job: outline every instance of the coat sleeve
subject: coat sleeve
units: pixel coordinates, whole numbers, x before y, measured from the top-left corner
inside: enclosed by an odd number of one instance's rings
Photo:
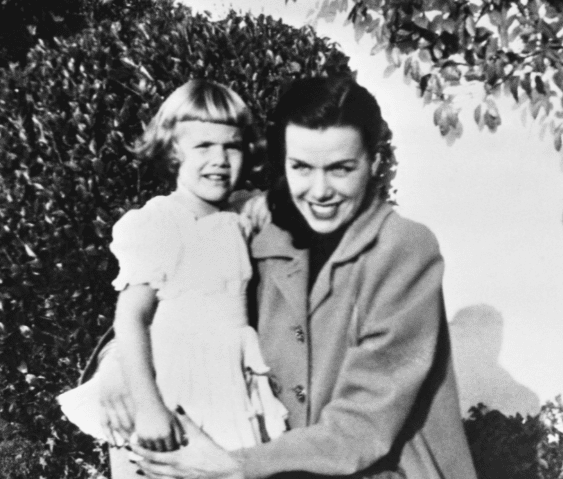
[[[421,389],[432,368],[436,355],[439,329],[444,317],[441,285],[443,270],[443,262],[434,236],[425,227],[410,223],[409,231],[380,238],[376,253],[372,258],[377,265],[366,258],[365,271],[357,300],[359,318],[353,323],[355,343],[347,350],[343,365],[338,377],[332,399],[323,410],[319,422],[310,426],[292,430],[271,442],[237,452],[238,458],[242,461],[246,478],[268,477],[281,472],[302,471],[325,475],[349,475],[375,465],[391,451],[410,420],[417,398],[426,392]]]

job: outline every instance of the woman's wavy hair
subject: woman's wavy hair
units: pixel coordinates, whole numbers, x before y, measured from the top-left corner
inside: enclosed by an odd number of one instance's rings
[[[271,185],[268,200],[273,222],[282,228],[294,233],[299,229],[307,229],[305,221],[295,207],[291,199],[285,173],[285,136],[287,125],[291,124],[313,129],[322,129],[341,126],[351,126],[360,131],[364,144],[372,161],[378,161],[377,171],[373,179],[369,197],[389,200],[391,183],[395,173],[396,162],[391,144],[392,133],[382,116],[380,108],[374,96],[361,86],[349,75],[305,78],[294,81],[281,96],[269,122],[268,133],[268,155]]]
[[[252,146],[256,139],[253,117],[249,109],[239,95],[229,88],[213,81],[201,79],[191,80],[179,87],[169,95],[145,129],[144,133],[131,149],[139,159],[152,162],[156,172],[169,182],[175,183],[179,167],[179,161],[175,154],[176,126],[179,122],[190,121],[198,121],[230,125],[240,128],[242,132],[244,160],[241,181],[245,179],[252,167]]]

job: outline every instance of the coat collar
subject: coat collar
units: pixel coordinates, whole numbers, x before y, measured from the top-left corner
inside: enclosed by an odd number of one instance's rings
[[[329,260],[323,267],[317,278],[313,289],[308,297],[308,305],[300,305],[301,301],[296,298],[304,297],[307,301],[307,290],[308,268],[308,251],[295,248],[292,243],[291,234],[273,224],[266,225],[251,245],[252,256],[257,259],[276,258],[285,259],[284,264],[280,265],[274,279],[290,303],[298,309],[304,307],[312,314],[331,293],[332,271],[335,266],[352,260],[369,247],[376,239],[386,218],[393,210],[390,204],[374,198],[368,206],[350,225],[346,231],[340,243]]]
[[[393,210],[390,204],[374,198],[369,206],[350,224],[330,260],[331,263],[336,264],[349,261],[359,254],[375,240],[385,219]],[[286,231],[269,222],[254,239],[251,246],[252,256],[257,259],[274,258],[298,259],[304,256],[303,250],[295,248],[292,243],[291,235]]]

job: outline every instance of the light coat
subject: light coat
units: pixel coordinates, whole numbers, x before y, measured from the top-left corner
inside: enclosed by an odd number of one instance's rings
[[[443,261],[433,234],[424,226],[402,218],[388,204],[375,201],[349,227],[337,248],[320,272],[309,296],[308,291],[308,251],[293,247],[289,233],[272,224],[266,226],[251,244],[251,251],[257,270],[257,308],[259,336],[264,356],[271,369],[280,398],[289,410],[290,431],[274,441],[241,451],[246,478],[262,478],[286,471],[293,478],[299,470],[329,476],[382,477],[406,477],[410,479],[477,479],[461,422],[442,295]]]

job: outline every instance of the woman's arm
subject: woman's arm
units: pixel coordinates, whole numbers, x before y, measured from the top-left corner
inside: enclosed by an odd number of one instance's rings
[[[182,430],[175,417],[165,406],[155,381],[150,340],[149,329],[157,303],[155,290],[146,284],[127,286],[120,294],[118,299],[114,324],[118,353],[124,369],[127,382],[132,395],[135,408],[135,429],[141,443],[148,449],[162,451],[168,451],[176,449],[182,443]]]

